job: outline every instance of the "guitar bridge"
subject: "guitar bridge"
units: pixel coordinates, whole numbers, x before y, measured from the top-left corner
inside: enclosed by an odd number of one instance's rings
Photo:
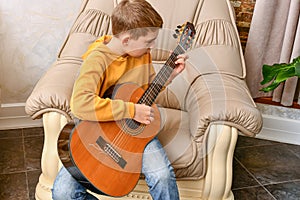
[[[102,150],[116,162],[120,167],[124,169],[127,163],[117,151],[108,143],[100,136],[99,136],[96,142]]]

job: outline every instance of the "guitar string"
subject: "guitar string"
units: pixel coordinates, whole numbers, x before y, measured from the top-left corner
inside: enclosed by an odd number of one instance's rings
[[[119,146],[123,146],[123,143],[125,139],[123,139],[124,134],[122,133],[124,132],[123,129],[125,128],[121,127],[120,126],[120,131],[119,132],[116,136],[112,142],[112,144]],[[115,123],[117,123],[116,121]]]

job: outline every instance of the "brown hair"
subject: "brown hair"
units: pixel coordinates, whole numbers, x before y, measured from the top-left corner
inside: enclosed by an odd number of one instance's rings
[[[162,27],[163,21],[161,17],[155,9],[145,0],[122,0],[116,7],[113,11],[112,16],[112,33],[115,35],[119,34],[123,32],[129,32],[132,37],[136,39],[141,36],[145,36],[150,30],[154,31]]]

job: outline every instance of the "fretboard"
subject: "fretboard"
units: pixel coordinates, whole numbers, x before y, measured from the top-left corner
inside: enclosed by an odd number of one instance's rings
[[[185,51],[180,45],[177,45],[177,46],[165,63],[162,68],[158,73],[151,84],[150,84],[148,88],[138,102],[140,104],[145,104],[149,106],[151,106],[154,102],[156,98],[161,91],[163,87],[164,87],[166,83],[176,66],[175,61],[177,60],[177,56],[186,52]]]

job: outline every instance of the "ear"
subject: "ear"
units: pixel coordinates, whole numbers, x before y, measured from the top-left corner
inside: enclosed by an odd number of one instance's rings
[[[122,34],[121,41],[122,45],[127,46],[130,39],[130,35],[128,34],[124,34],[123,36]]]

